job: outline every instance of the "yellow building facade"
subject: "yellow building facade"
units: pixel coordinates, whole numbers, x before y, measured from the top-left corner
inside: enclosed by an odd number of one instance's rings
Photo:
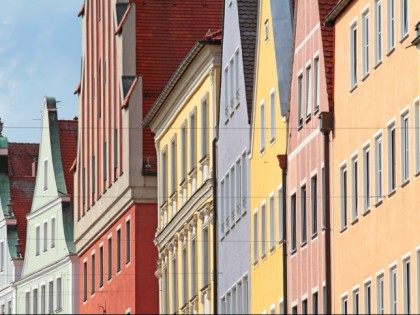
[[[251,245],[251,313],[256,314],[269,313],[279,313],[284,310],[283,291],[283,258],[284,258],[282,213],[283,207],[282,172],[278,164],[277,155],[285,154],[286,144],[286,123],[282,116],[280,108],[280,97],[278,87],[278,76],[276,64],[275,45],[273,34],[273,24],[270,0],[261,0],[259,5],[254,86],[254,100],[252,114],[252,130],[250,152],[250,187],[251,233],[250,237]]]
[[[144,126],[149,126],[155,135],[155,142],[158,154],[159,220],[155,240],[159,255],[156,274],[159,280],[160,296],[160,314],[176,313],[181,314],[213,313],[214,296],[213,215],[213,166],[212,161],[213,157],[212,146],[215,132],[219,95],[220,67],[220,33],[216,33],[216,38],[210,37],[204,41],[197,42],[175,73],[145,119]]]
[[[420,170],[419,52],[410,43],[416,37],[415,26],[420,16],[420,1],[406,0],[362,0],[358,1],[343,1],[327,16],[327,22],[335,25],[335,75],[334,100],[335,128],[333,136],[332,170],[333,242],[333,301],[334,313],[420,313],[420,215],[418,197],[420,186],[419,176]]]

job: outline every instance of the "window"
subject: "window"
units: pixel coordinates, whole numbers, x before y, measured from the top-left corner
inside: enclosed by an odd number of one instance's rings
[[[283,241],[284,236],[283,225],[283,214],[284,210],[283,205],[283,188],[279,188],[278,193],[278,241],[279,243]]]
[[[382,0],[378,0],[376,1],[375,10],[375,64],[378,64],[382,59]]]
[[[94,197],[94,195],[96,192],[96,159],[94,155],[92,158],[92,197]]]
[[[401,151],[401,179],[403,184],[409,180],[409,154],[410,156],[409,147],[409,115],[408,113],[401,117]]]
[[[377,278],[377,313],[380,314],[385,314],[384,311],[385,304],[384,285],[384,279],[383,275],[382,275]]]
[[[56,229],[55,224],[56,220],[54,216],[51,220],[51,248],[55,248],[56,236]]]
[[[241,176],[242,176],[241,171],[242,171],[241,164],[241,159],[238,159],[236,163],[235,174],[236,178],[235,189],[236,190],[234,199],[236,204],[236,207],[237,219],[240,219],[241,215],[241,207],[242,209],[241,202],[241,185],[242,181]]]
[[[232,313],[231,310],[231,292],[228,292],[226,296],[226,302],[227,314],[231,314]]]
[[[235,76],[236,94],[236,104],[239,105],[239,48],[235,53]]]
[[[116,262],[116,271],[117,273],[121,271],[121,229],[119,229],[117,230],[116,243],[116,249],[117,253]]]
[[[254,213],[253,221],[254,229],[254,264],[258,262],[258,210],[256,209]]]
[[[201,147],[202,152],[202,156],[203,158],[208,155],[208,142],[209,144],[208,138],[209,134],[208,117],[208,102],[207,98],[206,98],[202,100],[201,108],[202,112],[202,126],[201,130],[202,142],[201,140],[202,149]]]
[[[265,202],[261,207],[261,253],[262,257],[265,257],[266,253],[266,207]]]
[[[306,199],[306,186],[302,186],[304,187],[301,187],[301,244],[304,245],[306,244],[307,240],[307,218]]]
[[[82,174],[82,203],[83,205],[86,204],[86,167],[83,167]]]
[[[224,79],[223,77],[224,84],[225,100],[224,98],[225,104],[225,119],[227,120],[229,117],[229,96],[228,91],[229,93],[228,82],[228,74],[229,76],[228,70],[228,66],[227,66],[224,71]]]
[[[237,303],[236,298],[236,289],[237,288],[233,287],[232,291],[231,295],[232,293],[232,304],[231,313],[233,314],[237,314],[236,303]]]
[[[303,124],[303,118],[302,101],[302,73],[298,78],[298,127],[301,127]]]
[[[230,89],[229,93],[230,95],[230,102],[231,114],[233,113],[234,107],[234,98],[235,100],[234,93],[234,80],[235,82],[234,75],[234,58],[232,57],[230,61],[229,68]]]
[[[161,204],[163,205],[167,200],[167,153],[165,149],[162,154],[161,167],[162,176],[161,193],[162,199]]]
[[[46,252],[48,247],[48,223],[46,222],[43,223],[44,229],[44,241],[43,252]]]
[[[395,1],[393,0],[388,0],[387,5],[387,50],[388,54],[392,50],[394,49],[395,45]]]
[[[311,110],[312,106],[311,101],[312,101],[311,82],[311,68],[309,65],[306,69],[306,114],[307,120],[311,115]]]
[[[359,296],[359,291],[357,290],[355,291],[353,291],[353,314],[359,314],[359,303],[360,305]]]
[[[322,189],[322,228],[325,229],[326,227],[326,188],[325,171],[325,167],[322,167],[321,171],[322,181],[321,187]]]
[[[91,294],[92,296],[95,292],[96,285],[95,281],[96,271],[96,259],[95,254],[92,254],[91,259],[91,272],[92,270],[91,279]],[[58,284],[57,285],[58,287]]]
[[[56,282],[57,290],[57,298],[56,309],[58,310],[62,309],[62,280],[61,278],[57,278]],[[92,263],[94,267],[94,260]],[[93,274],[94,276],[94,273]]]
[[[25,293],[25,304],[26,314],[30,314],[31,313],[30,310],[30,306],[31,302],[30,297],[30,292],[28,291],[26,292]]]
[[[275,93],[273,90],[270,95],[270,140],[271,144],[275,139],[276,123],[276,116],[275,97]]]
[[[4,242],[2,242],[4,241],[0,242],[0,272],[3,272],[4,271],[5,257]]]
[[[313,306],[312,314],[317,315],[318,315],[318,292],[314,292],[316,293],[313,293],[312,298],[312,308]]]
[[[230,220],[231,208],[230,210],[231,204],[229,196],[231,196],[230,187],[231,189],[230,183],[230,179],[229,172],[228,172],[225,177],[225,189],[226,187],[225,196],[226,196],[225,201],[226,209],[225,207],[226,214],[225,221],[226,219],[225,225],[225,229],[228,230],[230,229]]]
[[[126,264],[128,264],[131,260],[131,222],[132,221],[128,220],[126,222]]]
[[[247,200],[248,192],[247,173],[247,158],[246,153],[242,153],[241,164],[241,168],[242,166],[241,175],[241,179],[242,183],[241,187],[242,205],[242,213],[245,213],[247,210]]]
[[[220,204],[221,210],[220,208],[221,218],[220,222],[221,230],[221,235],[223,236],[225,233],[225,226],[226,208],[226,200],[227,196],[225,193],[225,184],[224,180],[221,181],[220,196]],[[226,229],[228,229],[227,226]]]
[[[33,313],[31,314],[38,314],[38,289],[34,289],[33,292]],[[4,312],[4,305],[2,305],[3,310]],[[2,312],[3,314],[5,313],[3,312]]]
[[[297,235],[296,226],[296,196],[295,194],[291,196],[291,241],[292,239],[291,246],[291,250],[292,252],[296,251],[297,244],[297,240],[296,233]]]
[[[112,237],[108,238],[108,280],[111,280],[112,278]]]
[[[380,136],[375,139],[375,163],[376,161],[375,170],[375,184],[376,190],[375,194],[376,196],[376,203],[377,203],[382,199],[383,191],[383,183],[382,185],[383,179],[383,168],[382,147],[382,136]]]
[[[114,173],[118,166],[118,131],[116,128],[114,131]],[[116,178],[116,175],[115,176]]]
[[[107,157],[107,142],[104,142],[103,145],[103,180],[106,181],[107,179],[108,168]]]
[[[292,313],[293,315],[297,315],[298,313],[297,306],[298,305],[292,307]]]
[[[196,167],[196,122],[195,113],[194,113],[190,115],[190,171],[194,170]]]
[[[265,36],[265,41],[267,42],[269,38],[269,23],[268,18],[265,22],[264,26]]]
[[[395,133],[395,124],[393,123],[392,125],[388,127],[388,182],[389,194],[393,192],[396,188],[396,162]]]
[[[275,211],[274,194],[272,196],[271,195],[269,200],[270,206],[270,217],[269,221],[270,227],[270,249],[273,249],[275,245]]]
[[[351,89],[352,89],[356,87],[358,82],[357,71],[357,62],[358,64],[357,55],[357,24],[353,24],[350,29],[350,49],[351,49],[350,53],[351,57],[350,59],[351,63],[350,67],[351,75]]]
[[[100,246],[99,251],[99,287],[103,287],[103,282],[104,264],[104,253],[103,246]]]
[[[342,314],[347,315],[348,313],[348,299],[346,295],[345,297],[343,297],[341,302]]]
[[[36,226],[36,256],[39,256],[40,254],[40,226]]]
[[[83,265],[83,286],[83,301],[86,302],[87,300],[87,281],[88,283],[87,274],[87,270],[88,266],[87,265],[87,261],[85,261]],[[50,314],[52,311],[52,305],[51,307],[52,302],[51,283],[53,282],[50,282],[49,285],[49,290],[50,290],[49,294]]]
[[[365,212],[369,209],[370,205],[370,149],[371,148],[367,147],[363,149],[363,192],[364,206],[364,210]]]
[[[187,144],[187,130],[185,124],[181,127],[181,177],[180,179],[182,183],[186,178],[187,170],[187,160],[186,156]]]
[[[46,160],[48,159],[44,160],[44,191],[48,190],[48,160]]]
[[[171,192],[170,190],[171,195],[175,193],[177,190],[177,180],[176,176],[177,164],[177,156],[176,158],[177,153],[176,140],[175,137],[171,142],[170,146],[171,148],[171,163],[170,170],[171,176],[170,174],[171,188]]]
[[[314,60],[314,72],[313,76],[314,80],[314,113],[318,112],[319,111],[320,103],[320,93],[319,74],[319,57],[316,57]]]
[[[415,127],[414,131],[415,135],[415,171],[417,175],[420,171],[420,118],[419,101],[415,101]]]
[[[362,48],[363,68],[363,76],[366,76],[369,72],[370,65],[369,64],[369,57],[370,59],[369,48],[370,36],[369,29],[370,25],[369,24],[369,11],[368,11],[363,14],[362,19],[363,28],[362,43]]]
[[[50,281],[49,284],[49,313],[53,313],[53,306],[54,288],[53,281]],[[86,301],[87,300],[87,262],[85,262],[85,272],[86,270],[85,276],[86,274],[85,280],[86,278],[85,286],[86,290],[84,291],[86,294],[85,296],[84,294],[84,301]]]
[[[397,314],[397,272],[396,268],[395,268],[391,270],[390,275],[390,283],[391,281],[390,288],[390,313],[393,314]]]
[[[345,166],[341,168],[341,176],[340,174],[341,188],[341,229],[343,229],[347,227],[347,170]]]
[[[7,303],[7,306],[8,314],[12,314],[12,303],[10,299]]]
[[[230,171],[230,185],[231,183],[229,199],[231,206],[230,204],[231,216],[231,225],[232,227],[235,223],[235,179],[236,181],[235,173],[235,169],[233,166]]]
[[[261,153],[264,151],[265,147],[265,116],[264,103],[263,101],[260,105],[260,151]]]
[[[249,292],[248,291],[248,278],[246,275],[243,279],[243,314],[248,314],[250,313],[249,309],[248,296]]]
[[[369,282],[364,285],[365,297],[365,314],[372,314],[372,310],[371,303],[372,299],[371,292],[371,283]]]
[[[184,305],[186,304],[188,299],[187,294],[187,259],[186,248],[187,247],[183,246],[182,251],[182,301],[183,301],[182,305]]]
[[[313,237],[317,235],[317,218],[318,214],[317,210],[317,177],[315,174],[315,176],[311,178],[311,211],[312,225],[311,223],[312,231],[311,230],[312,234]]]
[[[403,269],[404,267],[403,274],[403,280],[404,308],[404,313],[406,314],[410,314],[412,313],[411,304],[411,264],[409,259],[406,259],[403,263]]]
[[[191,251],[190,256],[190,269],[191,267],[190,274],[190,279],[191,283],[190,288],[190,297],[195,297],[197,294],[197,288],[196,261],[196,240],[194,237],[191,241],[190,247]]]
[[[359,190],[358,185],[358,162],[357,155],[356,157],[352,159],[352,220],[353,222],[357,219],[358,215],[358,194]]]
[[[302,301],[302,314],[304,314],[304,315],[308,314],[308,306],[307,299],[306,299]]]
[[[40,292],[41,298],[41,305],[40,314],[45,314],[46,312],[46,289],[45,285],[41,285],[41,294]],[[8,313],[8,314],[12,314],[11,311],[11,301],[9,301],[10,305],[10,307]]]
[[[173,254],[171,270],[172,274],[172,282],[171,280],[172,286],[172,309],[172,313],[176,313],[178,308],[177,298],[178,300],[177,294],[178,290],[177,279],[177,272],[176,255],[176,251],[174,251]]]
[[[420,249],[418,250],[417,251],[417,274],[416,272],[417,278],[417,287],[416,285],[417,291],[417,313],[420,313]]]
[[[400,33],[401,39],[404,39],[407,34],[408,36],[409,26],[409,11],[408,0],[400,0],[400,16],[401,14],[400,21]]]
[[[169,298],[168,289],[168,271],[166,265],[163,270],[162,283],[162,302],[163,314],[168,314],[169,312],[168,302]]]
[[[207,286],[209,283],[209,232],[208,227],[205,227],[202,232],[203,233],[202,240],[202,245],[203,243],[202,250],[202,255],[203,253],[202,262],[202,281],[203,287]]]
[[[325,284],[323,287],[323,310],[324,314],[327,314],[327,289]]]

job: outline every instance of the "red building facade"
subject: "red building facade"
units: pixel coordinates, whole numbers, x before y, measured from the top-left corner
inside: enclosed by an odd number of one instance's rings
[[[75,92],[79,95],[79,128],[77,157],[73,167],[75,174],[74,218],[75,222],[74,232],[77,251],[80,258],[80,313],[159,313],[158,282],[154,275],[157,255],[153,240],[157,225],[156,153],[151,130],[142,130],[141,122],[169,79],[198,37],[210,29],[220,29],[222,14],[222,1],[190,0],[177,1],[151,0],[142,1],[138,0],[86,0],[78,15],[82,17],[82,53],[81,82]]]

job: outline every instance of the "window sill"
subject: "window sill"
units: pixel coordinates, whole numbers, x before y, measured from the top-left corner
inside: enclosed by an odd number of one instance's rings
[[[314,108],[314,112],[313,115],[315,116],[319,111],[320,106],[318,105]]]
[[[407,179],[401,184],[401,188],[403,188],[409,184],[410,180],[411,179]]]
[[[253,267],[256,268],[258,267],[259,263],[259,261],[257,260],[253,262]]]
[[[267,258],[267,256],[265,252],[261,257],[261,261],[265,261]]]
[[[290,253],[291,257],[292,256],[297,253],[297,249],[295,248],[296,249],[292,249]]]
[[[388,193],[388,198],[392,197],[396,192],[396,189],[393,189],[392,191]]]
[[[131,264],[131,260],[125,263],[125,267],[128,268]]]
[[[370,72],[367,72],[362,78],[362,83],[363,81],[364,83],[365,79],[366,81],[369,76]]]
[[[273,247],[272,245],[269,251],[270,255],[272,255],[276,250],[276,249],[274,244]]]
[[[260,156],[263,156],[265,152],[265,148],[261,148],[263,149],[260,149]]]
[[[384,201],[382,197],[376,201],[375,206],[375,207],[379,207],[383,202]]]
[[[317,232],[315,233],[311,236],[311,239],[314,240],[317,238],[318,234]]]
[[[417,170],[414,175],[415,177],[419,177],[420,173],[420,170]]]
[[[352,220],[351,224],[354,225],[357,223],[358,223],[359,219],[359,217],[356,217],[356,218]]]
[[[202,164],[208,163],[210,159],[210,155],[208,154],[204,155],[200,160],[199,163]]]
[[[163,204],[161,204],[160,208],[164,210],[166,210],[163,208],[167,208],[168,204],[168,203],[167,199]]]
[[[197,173],[197,169],[195,166],[188,174],[190,177],[194,177]]]
[[[367,214],[368,215],[371,211],[371,209],[369,206],[363,213],[364,218]]]
[[[303,127],[303,123],[301,122],[299,122],[298,127],[298,131],[302,129]]]
[[[409,33],[408,32],[404,35],[403,36],[400,40],[399,42],[402,43],[409,37]]]
[[[382,63],[382,60],[381,60],[377,61],[377,62],[373,68],[376,70]]]
[[[341,227],[340,232],[341,233],[343,233],[347,230],[347,226],[343,227]]]
[[[352,93],[357,89],[358,85],[357,82],[356,84],[352,86],[349,92]]]
[[[301,248],[305,248],[307,244],[307,241],[303,241],[305,242],[301,243]]]
[[[172,201],[174,199],[177,198],[177,194],[178,194],[176,190],[173,192],[172,193],[169,197]]]
[[[305,123],[308,123],[311,119],[312,115],[310,113],[310,115],[306,117]]]
[[[224,123],[226,126],[229,122],[229,117],[225,117],[225,121]]]
[[[395,47],[393,47],[387,52],[386,56],[388,57],[395,51]]]
[[[270,146],[274,145],[276,141],[275,142],[275,138],[272,138],[270,141]]]

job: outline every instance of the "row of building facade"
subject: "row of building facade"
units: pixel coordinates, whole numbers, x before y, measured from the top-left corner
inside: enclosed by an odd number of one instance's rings
[[[420,170],[420,75],[420,30],[417,26],[420,4],[414,0],[184,0],[180,1],[138,0],[85,0],[78,15],[82,20],[82,62],[80,83],[75,90],[79,100],[77,120],[59,120],[55,98],[46,97],[42,103],[41,144],[11,143],[0,133],[0,313],[151,313],[204,314],[411,313],[420,312],[420,216],[416,200]]]

